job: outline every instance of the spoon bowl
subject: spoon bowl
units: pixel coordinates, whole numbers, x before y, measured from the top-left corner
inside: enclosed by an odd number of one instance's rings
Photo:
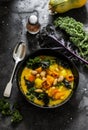
[[[24,43],[19,43],[21,44],[17,44],[13,52],[13,56],[14,60],[19,62],[23,60],[25,56],[26,51],[25,50],[26,48],[24,47],[26,47]]]

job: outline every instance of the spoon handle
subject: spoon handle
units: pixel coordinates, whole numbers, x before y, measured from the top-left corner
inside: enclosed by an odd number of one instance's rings
[[[12,85],[12,82],[10,80],[7,84],[3,95],[5,96],[3,97],[10,97]]]
[[[3,94],[4,97],[10,97],[11,93],[12,86],[12,82],[14,75],[16,67],[18,62],[15,62],[15,65],[10,79],[6,86],[6,87]]]

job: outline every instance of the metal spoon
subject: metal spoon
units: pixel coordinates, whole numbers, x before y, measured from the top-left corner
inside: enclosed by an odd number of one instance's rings
[[[26,44],[22,42],[19,44],[17,44],[13,52],[13,57],[15,61],[15,63],[13,71],[10,79],[6,86],[6,87],[3,94],[5,97],[10,97],[12,86],[12,82],[16,68],[19,62],[23,60],[26,54]]]

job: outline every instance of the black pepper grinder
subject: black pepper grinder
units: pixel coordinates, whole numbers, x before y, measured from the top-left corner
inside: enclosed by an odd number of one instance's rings
[[[38,20],[38,15],[34,14],[31,14],[28,19],[28,22],[26,26],[27,30],[30,34],[35,34],[39,32],[40,30],[40,24]]]

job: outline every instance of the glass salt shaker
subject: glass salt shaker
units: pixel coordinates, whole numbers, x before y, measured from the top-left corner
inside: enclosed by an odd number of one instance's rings
[[[28,18],[28,22],[26,26],[27,30],[30,34],[37,34],[40,30],[40,26],[37,15],[33,14],[29,16],[31,17]]]

